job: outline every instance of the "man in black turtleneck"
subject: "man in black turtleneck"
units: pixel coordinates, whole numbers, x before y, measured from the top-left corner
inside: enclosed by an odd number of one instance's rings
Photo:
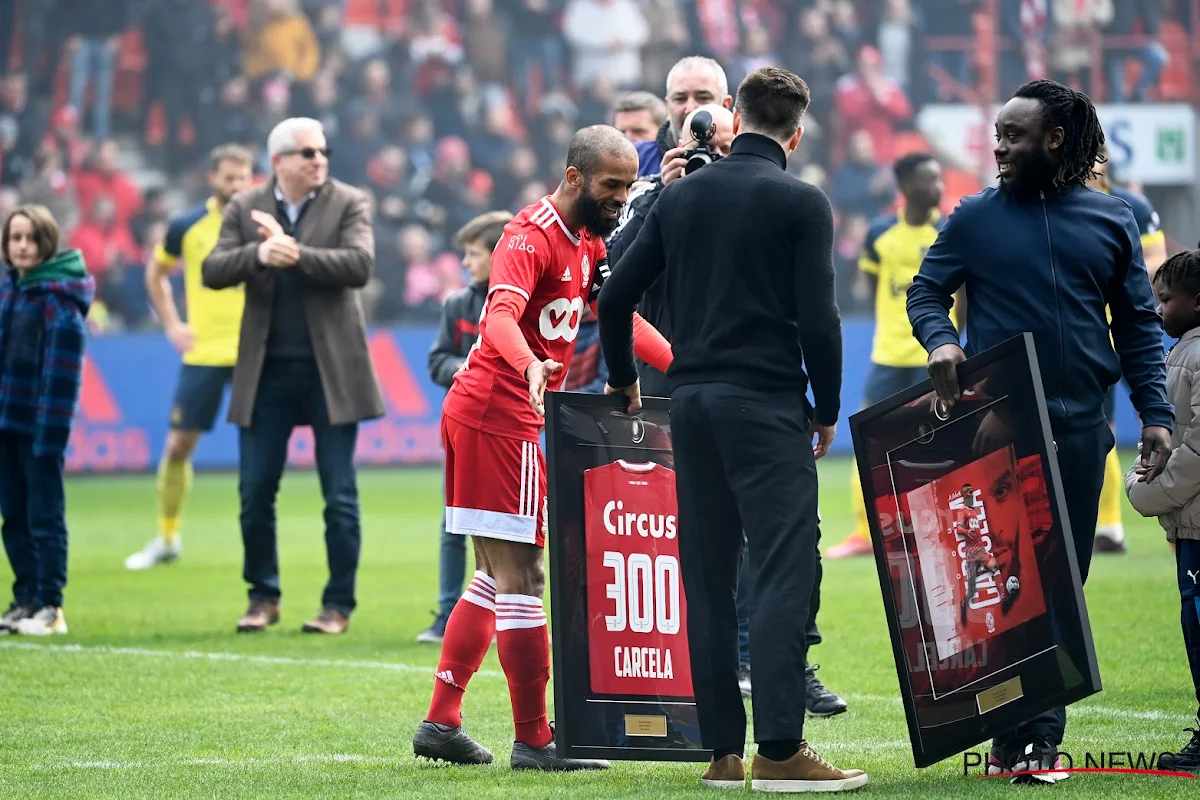
[[[628,395],[632,406],[640,405],[640,388],[631,348],[633,311],[643,293],[663,275],[672,323],[671,416],[679,506],[680,562],[687,603],[693,684],[703,745],[714,752],[704,783],[728,787],[744,779],[745,712],[738,687],[738,646],[735,595],[744,529],[756,582],[750,625],[755,740],[760,744],[752,768],[755,788],[776,790],[816,781],[849,789],[867,783],[864,772],[832,768],[804,742],[806,624],[814,578],[817,529],[816,459],[828,453],[840,408],[842,332],[834,291],[832,208],[821,191],[786,174],[787,155],[798,145],[810,93],[802,80],[788,71],[769,66],[750,74],[738,89],[731,154],[666,187],[601,293],[598,308],[603,352],[610,371],[608,392]],[[810,383],[816,408],[805,398]]]

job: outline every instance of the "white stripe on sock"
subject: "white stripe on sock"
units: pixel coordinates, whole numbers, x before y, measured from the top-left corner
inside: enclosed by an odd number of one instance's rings
[[[519,629],[534,629],[546,626],[546,617],[543,607],[543,601],[539,598],[531,596],[515,594],[498,594],[496,598],[497,618],[496,631]]]
[[[476,605],[490,611],[495,611],[495,603],[489,598],[476,593],[469,588],[462,596],[461,599]]]
[[[473,580],[478,580],[490,589],[494,595],[497,585],[495,579],[484,572],[477,570],[473,576]]]

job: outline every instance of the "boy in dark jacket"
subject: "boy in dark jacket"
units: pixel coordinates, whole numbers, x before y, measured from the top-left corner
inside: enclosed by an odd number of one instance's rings
[[[487,295],[491,266],[491,255],[512,215],[505,211],[492,211],[472,219],[456,233],[456,241],[464,252],[462,261],[472,284],[450,296],[444,303],[438,334],[429,354],[428,366],[431,379],[438,385],[448,390],[478,337],[478,327]],[[442,641],[447,621],[462,592],[466,566],[466,537],[446,534],[444,513],[441,522],[438,613],[430,627],[418,635],[417,642],[438,643]]]
[[[79,393],[86,335],[85,318],[96,288],[78,249],[58,254],[59,230],[50,212],[40,205],[19,206],[5,219],[0,247],[9,267],[0,278],[0,515],[3,519],[2,540],[15,577],[13,603],[0,619],[0,635],[15,633],[30,635],[66,634],[67,628],[62,608],[67,574],[67,530],[65,520],[64,459]]]

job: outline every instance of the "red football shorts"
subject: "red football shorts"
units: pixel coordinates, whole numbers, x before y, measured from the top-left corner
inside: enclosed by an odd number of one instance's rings
[[[445,452],[446,530],[452,533],[524,543],[545,547],[547,525],[546,468],[544,456],[538,443],[488,434],[462,424],[444,414],[440,425]]]

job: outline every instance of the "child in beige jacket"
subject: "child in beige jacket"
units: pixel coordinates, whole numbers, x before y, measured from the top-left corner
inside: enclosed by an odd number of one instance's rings
[[[1181,626],[1198,701],[1200,697],[1200,250],[1178,253],[1166,261],[1153,280],[1166,333],[1178,341],[1167,356],[1167,394],[1176,411],[1172,437],[1172,452],[1162,473],[1153,480],[1145,480],[1146,469],[1136,465],[1127,473],[1125,480],[1127,494],[1134,508],[1144,516],[1156,516],[1175,548],[1178,582],[1181,599]],[[1186,729],[1193,734],[1190,742],[1177,753],[1165,753],[1160,756],[1160,769],[1196,772],[1200,765],[1200,714],[1198,710],[1197,727]]]

